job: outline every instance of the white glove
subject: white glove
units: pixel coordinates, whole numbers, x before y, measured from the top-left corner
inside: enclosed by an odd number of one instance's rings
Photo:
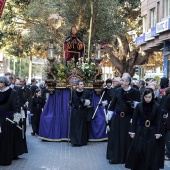
[[[135,101],[134,102],[134,108],[136,108],[136,107],[139,102]]]
[[[164,113],[163,118],[167,119],[168,118],[168,114],[169,113],[165,114]]]
[[[102,106],[104,106],[108,105],[108,101],[107,100],[103,100],[105,101],[102,101]]]
[[[21,117],[22,119],[25,118],[25,113],[22,107],[21,110]]]
[[[17,123],[18,125],[21,118],[21,114],[19,113],[14,113],[14,117],[13,121]]]
[[[85,98],[84,106],[89,106],[90,104],[90,100],[86,99]]]
[[[110,121],[113,115],[113,111],[107,111],[106,120],[109,121]]]
[[[29,102],[28,101],[24,104],[28,107]]]
[[[132,124],[132,119],[130,119],[130,123]]]

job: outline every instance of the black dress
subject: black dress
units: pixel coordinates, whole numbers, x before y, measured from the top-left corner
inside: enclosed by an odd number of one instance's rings
[[[32,98],[31,104],[30,108],[31,106],[31,114],[33,114],[31,117],[31,121],[33,132],[34,133],[38,134],[39,132],[39,128],[40,118],[42,111],[43,106],[44,108],[45,100],[41,97],[36,97]]]
[[[156,139],[155,134],[161,134],[161,124],[162,118],[159,105],[155,102],[147,104],[139,103],[136,108],[134,114],[132,124],[130,130],[130,132],[135,133],[135,136],[133,140],[129,149],[126,161],[125,167],[134,170],[158,170],[159,168],[163,168],[161,163],[160,165],[160,160],[162,160],[162,156],[161,139]]]
[[[24,153],[25,153],[24,147],[24,143],[22,137],[22,131],[15,126],[17,125],[12,124],[8,121],[6,121],[6,118],[13,120],[13,114],[20,111],[19,101],[18,96],[16,91],[10,88],[4,92],[0,92],[0,122],[1,126],[0,141],[0,165],[10,165],[13,157],[16,157]]]
[[[85,145],[87,144],[88,138],[88,130],[87,113],[87,106],[84,106],[84,102],[83,99],[87,99],[90,100],[90,91],[86,90],[81,91],[83,92],[79,92],[75,90],[72,93],[72,108],[71,112],[70,127],[70,136],[71,144],[80,146]]]
[[[101,96],[105,90],[105,92],[103,96],[102,101],[108,100],[107,101],[108,103],[105,107],[106,111],[108,108],[108,106],[112,99],[115,91],[115,90],[116,89],[111,87],[109,90],[106,86],[106,88],[102,88],[101,92]]]
[[[110,159],[112,163],[118,164],[122,164],[126,162],[125,161],[130,141],[130,137],[129,137],[128,133],[130,126],[130,118],[131,120],[133,114],[133,110],[130,105],[129,101],[140,101],[140,95],[139,90],[132,88],[128,91],[124,91],[122,87],[121,87],[117,89],[116,90],[114,96],[111,102],[111,104],[108,110],[110,111],[114,111],[113,115],[110,121],[110,131],[108,134],[108,141],[106,157],[109,161]],[[125,113],[125,115],[121,115],[121,111]]]

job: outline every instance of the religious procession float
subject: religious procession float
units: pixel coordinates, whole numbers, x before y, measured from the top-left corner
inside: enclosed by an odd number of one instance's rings
[[[73,26],[71,29],[71,35],[68,37],[66,39],[63,46],[63,57],[55,58],[53,54],[55,48],[55,44],[52,39],[48,47],[48,54],[47,76],[46,83],[48,90],[50,94],[42,113],[40,123],[39,138],[44,140],[51,141],[64,141],[69,140],[69,136],[70,112],[69,101],[72,90],[76,88],[76,82],[79,80],[83,80],[85,84],[85,88],[91,91],[92,97],[91,105],[95,110],[98,105],[100,99],[100,95],[101,89],[104,83],[102,76],[102,71],[100,63],[101,63],[102,59],[100,56],[94,57],[89,57],[85,56],[85,46],[84,44],[77,35],[77,29]],[[106,127],[105,118],[103,111],[103,105],[97,110],[95,119],[91,121],[89,129],[89,141],[102,141],[107,139]]]

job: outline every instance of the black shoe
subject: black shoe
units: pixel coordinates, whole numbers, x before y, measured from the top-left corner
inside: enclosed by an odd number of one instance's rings
[[[15,160],[19,159],[18,156],[13,156],[13,158],[11,159]]]
[[[115,164],[117,163],[113,160],[109,160],[109,163],[111,164]]]
[[[35,136],[35,133],[32,132],[31,135],[34,136]]]
[[[78,145],[76,144],[72,144],[71,143],[72,147],[78,147]]]
[[[166,154],[164,159],[167,161],[170,160],[170,156],[169,158]]]

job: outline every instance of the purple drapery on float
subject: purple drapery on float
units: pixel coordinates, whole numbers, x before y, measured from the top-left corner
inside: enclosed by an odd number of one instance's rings
[[[68,89],[57,89],[54,94],[50,95],[45,105],[41,116],[40,123],[39,134],[39,138],[50,141],[58,141],[67,140],[68,138],[69,117],[70,113],[69,107],[68,105],[70,97],[70,90]],[[104,107],[100,106],[97,112],[97,116],[93,121],[92,119],[89,135],[89,141],[100,141],[105,140],[107,139],[106,128],[105,119],[103,111]],[[94,91],[92,91],[92,105],[95,109],[100,99],[100,96],[96,95]]]

